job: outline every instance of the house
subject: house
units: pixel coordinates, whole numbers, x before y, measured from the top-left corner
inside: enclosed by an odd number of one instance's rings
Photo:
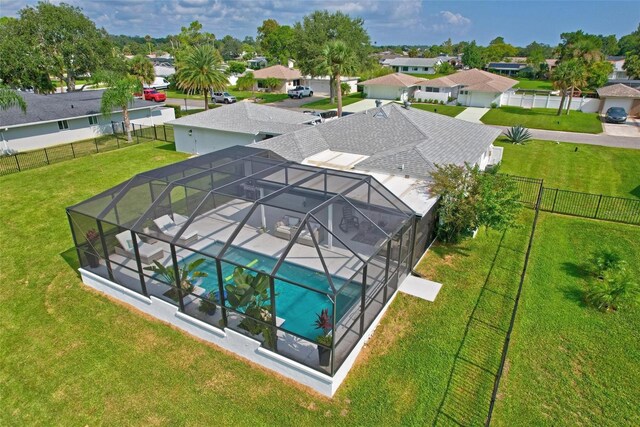
[[[262,56],[257,56],[247,61],[248,67],[252,69],[257,70],[267,67],[268,63],[266,57]]]
[[[333,396],[417,261],[433,238],[435,221],[435,198],[429,195],[424,182],[437,163],[483,163],[499,130],[417,110],[390,105],[246,146],[230,147],[142,173],[121,184],[66,209],[84,283],[143,312],[326,395]],[[171,279],[148,271],[152,261],[171,271],[196,263],[198,278],[177,289]],[[317,329],[314,321],[324,314],[328,327]],[[255,295],[248,299],[246,281],[255,284]]]
[[[388,61],[386,65],[392,68],[396,72],[423,74],[435,74],[435,67],[444,61],[440,58],[418,58],[403,57],[397,58]]]
[[[444,98],[457,100],[461,105],[473,107],[491,107],[492,105],[501,106],[501,95],[511,89],[519,81],[492,73],[476,69],[470,70],[460,71],[450,75],[430,80],[423,80],[418,83],[418,90],[415,91],[414,96],[417,99],[433,99],[439,96]]]
[[[619,83],[597,89],[598,96],[601,100],[600,109],[601,114],[605,112],[612,107],[621,107],[627,112],[630,117],[636,116],[640,114],[640,90],[636,89],[624,84]]]
[[[500,74],[512,76],[517,75],[521,71],[527,67],[527,63],[511,62],[491,62],[486,65],[485,69],[489,71],[496,72]]]
[[[176,151],[197,154],[208,153],[232,146],[239,145],[247,145],[251,143],[300,129],[318,121],[316,116],[279,108],[247,102],[239,102],[184,117],[169,122],[174,128]]]
[[[625,56],[607,56],[605,59],[613,65],[613,71],[608,77],[609,80],[623,80],[630,79],[623,67],[625,62]]]
[[[371,79],[357,84],[363,87],[364,94],[367,98],[376,99],[384,99],[393,100],[408,99],[412,98],[420,82],[425,79],[401,73],[395,73]]]
[[[96,137],[113,133],[112,122],[123,122],[121,110],[114,110],[110,117],[101,114],[101,101],[104,90],[91,90],[43,95],[26,92],[18,92],[28,105],[26,114],[17,108],[0,111],[0,130],[3,148],[19,151],[37,149]],[[174,109],[164,107],[164,105],[135,98],[132,106],[128,110],[131,123],[150,126],[160,124],[175,119]]]
[[[253,74],[257,81],[255,88],[258,90],[266,88],[261,79],[274,78],[280,80],[280,85],[273,91],[286,93],[289,90],[303,83],[302,75],[299,70],[281,65],[272,66],[257,70]]]

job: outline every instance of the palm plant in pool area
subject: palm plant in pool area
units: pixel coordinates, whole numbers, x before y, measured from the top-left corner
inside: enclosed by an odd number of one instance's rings
[[[203,257],[188,264],[183,264],[178,267],[178,277],[176,278],[174,266],[165,266],[154,260],[154,266],[146,267],[144,269],[155,273],[164,278],[166,282],[186,293],[193,291],[194,286],[193,279],[199,277],[208,277],[208,273],[201,271],[197,271],[197,269],[205,260]],[[172,289],[168,295],[171,299],[177,300],[179,295]]]
[[[505,132],[506,139],[510,142],[514,144],[523,144],[531,140],[532,136],[528,129],[521,125],[517,125],[510,128]]]
[[[317,316],[317,318],[314,323],[317,329],[320,329],[324,332],[316,337],[316,341],[322,346],[318,346],[319,365],[323,366],[327,366],[329,365],[331,350],[325,347],[332,347],[332,335],[331,330],[333,326],[331,322],[328,309],[324,308]]]

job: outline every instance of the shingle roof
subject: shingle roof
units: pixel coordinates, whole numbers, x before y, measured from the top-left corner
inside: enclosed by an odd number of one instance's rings
[[[295,69],[291,69],[282,65],[276,65],[268,67],[253,72],[255,79],[276,78],[282,80],[291,80],[300,79],[302,76],[299,70]]]
[[[92,115],[100,115],[101,101],[104,90],[90,90],[84,91],[44,95],[25,92],[16,92],[27,102],[27,111],[25,115],[19,108],[13,108],[0,112],[0,126],[19,126],[33,123],[54,121]],[[149,108],[159,104],[153,102],[136,99],[130,109]],[[121,109],[114,109],[114,113]]]
[[[527,67],[527,64],[523,63],[509,62],[492,62],[488,63],[487,68],[489,68],[498,69],[498,68],[502,69],[519,70]]]
[[[409,87],[414,86],[424,79],[413,76],[401,73],[393,73],[358,83],[358,85],[367,86],[375,86],[373,85],[382,86],[405,87]]]
[[[402,174],[420,178],[428,178],[435,168],[434,164],[451,164],[476,163],[501,133],[498,129],[412,108],[405,108],[397,104],[393,103],[361,113],[354,114],[310,128],[251,144],[252,146],[271,150],[287,159],[300,162],[312,155],[328,149],[339,152],[344,152],[369,156],[354,167],[359,170],[397,174],[403,165]]]
[[[640,90],[631,87],[624,84],[619,83],[613,85],[607,86],[597,89],[597,92],[600,97],[615,97],[636,98],[640,98]]]
[[[418,58],[402,57],[400,58],[395,58],[387,62],[388,65],[395,66],[401,66],[424,67],[433,67],[438,63],[443,61],[439,58]]]
[[[281,134],[292,132],[305,127],[305,123],[310,123],[318,119],[314,116],[294,111],[247,102],[240,102],[223,106],[168,122],[168,124],[178,125],[243,133],[256,134],[262,132]]]
[[[463,86],[466,90],[482,92],[504,92],[514,86],[519,81],[477,69],[469,69],[471,70],[462,71],[443,77],[436,79],[420,82],[430,87],[452,87],[451,83]]]

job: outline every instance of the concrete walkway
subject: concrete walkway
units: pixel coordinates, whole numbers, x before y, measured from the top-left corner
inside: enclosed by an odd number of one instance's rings
[[[554,131],[535,129],[528,129],[534,139],[538,139],[562,142],[566,142],[584,144],[612,147],[636,149],[640,149],[640,137],[628,137],[609,135],[603,133],[599,134],[591,134],[571,132]],[[493,126],[504,132],[511,127],[503,126]]]
[[[343,112],[355,113],[375,108],[376,104],[375,105],[376,99],[363,99],[363,100],[344,106],[343,107]],[[383,106],[394,101],[388,100],[381,100]]]
[[[442,284],[424,279],[413,275],[408,275],[398,288],[399,291],[431,302],[434,302],[442,286]]]
[[[489,110],[489,108],[467,107],[467,108],[455,117],[455,118],[463,120],[469,122],[473,123],[482,124],[480,120],[482,116],[484,116]]]

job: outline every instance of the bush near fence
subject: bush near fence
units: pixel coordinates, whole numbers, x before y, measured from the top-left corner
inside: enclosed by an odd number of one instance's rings
[[[8,156],[0,157],[0,176],[40,167],[76,158],[109,151],[128,146],[126,134],[122,132],[123,126],[113,123],[114,134],[76,142],[49,147],[37,150],[27,151]],[[173,128],[172,126],[164,125],[147,126],[139,125],[132,125],[132,144],[154,140],[161,140],[169,142],[175,142]]]
[[[609,221],[640,225],[640,200],[636,199],[625,198],[553,188],[543,187],[541,199],[540,210],[548,212]],[[534,207],[539,189],[543,180],[532,178],[507,175],[515,181],[520,194],[520,202],[532,208]]]

